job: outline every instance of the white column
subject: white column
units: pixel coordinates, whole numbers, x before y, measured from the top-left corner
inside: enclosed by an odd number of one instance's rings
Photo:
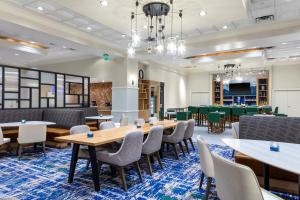
[[[129,118],[129,123],[131,123],[138,118],[138,62],[133,59],[124,59],[123,65],[116,67],[115,72],[115,77],[113,78],[112,97],[112,115],[114,115],[114,121],[118,122],[123,114]]]

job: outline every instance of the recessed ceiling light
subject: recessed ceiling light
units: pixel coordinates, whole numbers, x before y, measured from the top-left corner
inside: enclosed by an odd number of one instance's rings
[[[62,46],[63,50],[64,49],[68,48],[66,46]]]
[[[101,6],[105,6],[104,7],[108,6],[108,1],[106,0],[100,0],[100,2]]]
[[[89,31],[93,30],[92,29],[89,25],[86,29]]]
[[[36,44],[36,42],[32,41],[29,42],[32,44]]]
[[[19,54],[17,53],[15,53],[15,56],[19,56]]]
[[[120,35],[124,38],[127,36],[124,34]]]
[[[199,14],[200,16],[204,16],[208,14],[207,13],[205,10],[201,10]]]
[[[229,26],[225,25],[222,27],[224,30],[228,29],[228,27]]]
[[[285,45],[288,43],[284,42],[280,44]]]
[[[146,29],[149,27],[146,25],[144,25],[143,28]]]
[[[39,6],[36,8],[40,11],[43,11],[45,9],[41,6]]]

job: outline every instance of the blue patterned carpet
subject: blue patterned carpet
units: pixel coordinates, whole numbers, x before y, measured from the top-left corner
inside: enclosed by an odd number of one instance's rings
[[[128,192],[124,192],[120,187],[119,177],[111,177],[108,166],[102,168],[100,180],[101,188],[99,192],[94,192],[91,174],[91,169],[87,170],[85,168],[86,161],[79,161],[77,166],[73,184],[67,183],[68,172],[71,155],[71,149],[67,149],[61,150],[48,148],[46,158],[41,154],[25,154],[20,162],[15,156],[1,156],[0,161],[0,199],[5,199],[9,198],[16,199],[28,199],[32,200],[39,199],[142,199],[160,199],[164,200],[179,199],[204,199],[205,190],[198,190],[200,174],[197,150],[191,153],[185,157],[180,153],[180,161],[175,160],[171,153],[166,155],[163,160],[164,169],[162,170],[156,162],[153,166],[154,173],[152,177],[147,175],[145,162],[142,160],[141,164],[144,182],[140,183],[137,175],[134,169],[130,167],[126,170],[128,187]],[[212,145],[211,150],[227,158],[231,157],[231,150],[228,148]],[[283,198],[291,200],[296,200],[297,198],[290,195],[280,194]],[[209,199],[217,199],[215,190]],[[205,181],[202,188],[206,188]]]

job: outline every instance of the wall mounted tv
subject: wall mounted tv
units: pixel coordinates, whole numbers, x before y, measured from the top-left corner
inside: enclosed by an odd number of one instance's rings
[[[229,85],[229,91],[230,95],[251,95],[251,90],[250,83],[232,83],[230,84]]]

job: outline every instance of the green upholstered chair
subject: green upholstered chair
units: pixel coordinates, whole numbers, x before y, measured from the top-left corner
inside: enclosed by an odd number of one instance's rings
[[[219,106],[209,106],[209,112],[214,112],[219,111]]]
[[[200,106],[199,109],[200,118],[200,122],[202,126],[206,124],[207,124],[207,120],[209,111],[209,107],[207,106]]]
[[[213,133],[220,133],[224,132],[224,119],[220,113],[214,112],[212,112],[208,114],[208,133],[212,132]]]
[[[258,107],[256,106],[249,106],[245,108],[246,114],[246,115],[251,116],[256,115],[254,114],[258,114]]]
[[[276,114],[278,114],[279,108],[280,107],[276,106],[273,113]]]
[[[232,116],[231,112],[231,108],[227,106],[223,106],[221,107],[220,107],[219,111],[222,112],[226,113],[225,114],[225,122],[229,122],[230,125],[231,123],[231,114]]]
[[[280,117],[288,117],[288,115],[280,113],[274,113],[275,116]]]
[[[198,111],[198,107],[193,106],[189,106],[188,109],[189,112],[191,112],[191,118],[195,120],[197,122],[199,122],[199,118],[198,113],[199,115]]]
[[[236,122],[237,121],[239,121],[239,117],[243,115],[245,115],[245,109],[242,107],[233,107],[232,110],[232,120]]]
[[[191,119],[192,117],[192,113],[190,112],[177,112],[176,114],[176,118],[178,121],[182,121]]]
[[[263,106],[262,109],[263,114],[264,113],[271,114],[272,112],[272,106]]]

